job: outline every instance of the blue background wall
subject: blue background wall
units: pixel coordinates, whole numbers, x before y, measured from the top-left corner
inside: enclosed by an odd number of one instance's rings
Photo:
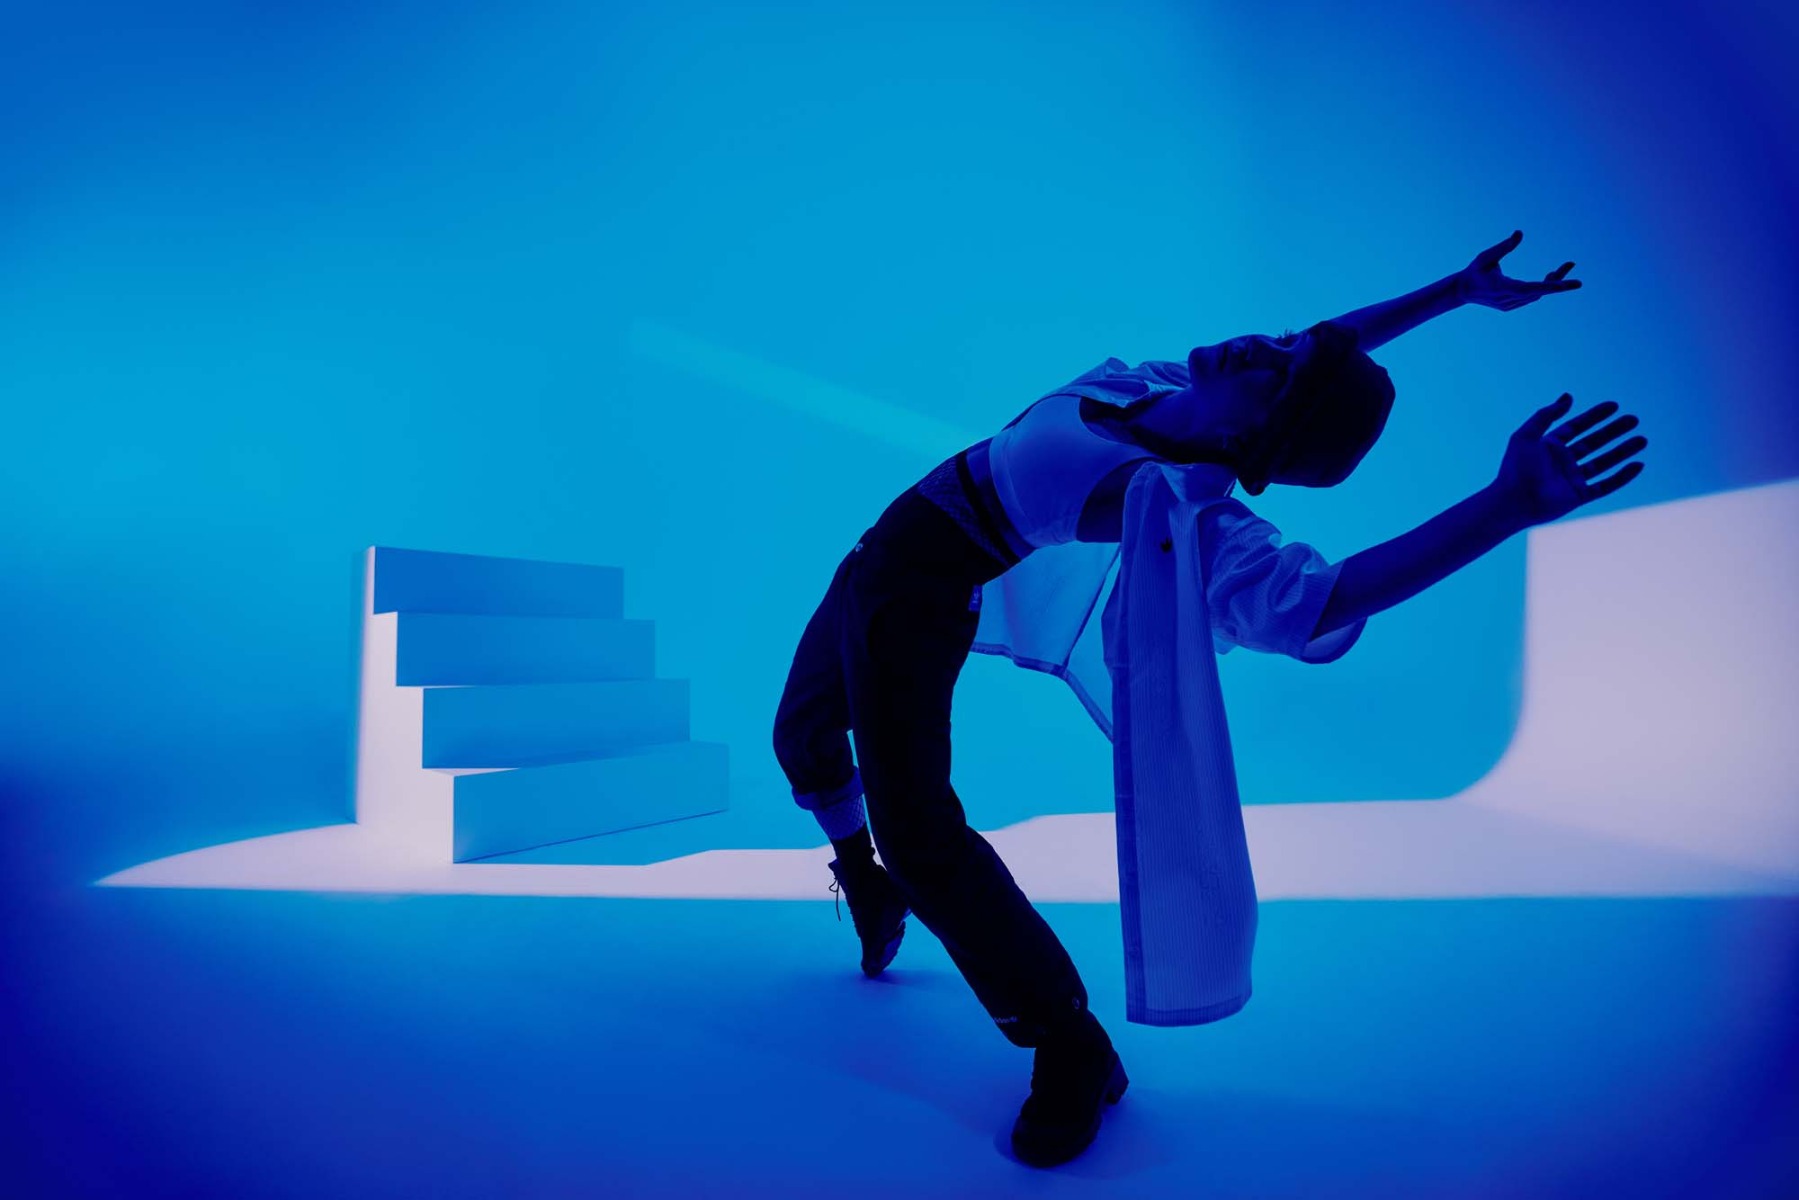
[[[352,741],[357,549],[376,543],[623,565],[630,614],[658,620],[662,673],[694,679],[694,736],[731,743],[740,804],[765,806],[770,845],[813,836],[782,809],[766,731],[792,644],[840,553],[891,497],[936,460],[657,362],[632,341],[640,321],[983,434],[1101,357],[1178,357],[1196,342],[1298,326],[1428,282],[1519,226],[1518,274],[1576,258],[1587,289],[1513,314],[1464,310],[1382,352],[1401,392],[1388,436],[1342,489],[1265,495],[1262,513],[1336,558],[1401,531],[1486,482],[1515,423],[1563,389],[1639,412],[1654,442],[1647,476],[1608,505],[1652,502],[1795,474],[1792,94],[1780,75],[1793,24],[1772,6],[1385,5],[1377,15],[1325,6],[1125,5],[894,6],[266,5],[65,6],[10,15],[0,65],[0,185],[7,268],[0,280],[0,380],[10,411],[0,612],[12,637],[0,754],[13,870],[83,878],[186,847],[343,818]],[[1358,651],[1328,671],[1234,654],[1224,665],[1248,801],[1440,797],[1480,776],[1508,741],[1518,693],[1523,546],[1521,538],[1371,628]],[[959,698],[958,772],[979,823],[1105,806],[1106,746],[1058,685],[979,659]]]
[[[654,1030],[626,1065],[664,1090],[610,1129],[653,1140],[692,1099],[662,1053],[699,1053],[825,1097],[816,1030],[767,1027],[763,1014],[843,1001],[798,907],[513,904],[93,893],[88,880],[168,852],[349,817],[361,547],[382,544],[622,565],[629,613],[658,621],[661,674],[693,679],[694,737],[732,745],[735,801],[765,846],[819,840],[783,795],[767,732],[791,649],[839,554],[934,458],[885,440],[856,403],[824,421],[651,353],[660,331],[826,386],[985,435],[1039,394],[1105,358],[1179,357],[1194,343],[1302,325],[1431,281],[1521,226],[1520,275],[1576,259],[1585,290],[1517,312],[1461,311],[1381,352],[1401,393],[1387,436],[1348,485],[1256,501],[1286,531],[1337,558],[1407,529],[1487,481],[1516,423],[1564,389],[1638,412],[1653,443],[1643,479],[1592,513],[1799,475],[1795,17],[1771,0],[1709,3],[1091,4],[212,4],[8,6],[0,16],[0,562],[0,907],[0,1078],[12,1109],[0,1139],[37,1138],[39,1162],[126,1195],[203,1168],[221,1195],[281,1176],[301,1195],[353,1178],[404,1191],[413,1155],[439,1162],[443,1190],[516,1191],[525,1158],[588,1169],[586,1113],[625,1102],[571,1046],[596,1028]],[[1271,905],[1263,1007],[1189,1047],[1203,1093],[1208,1157],[1251,1194],[1272,1168],[1300,1195],[1341,1168],[1383,1172],[1381,1138],[1455,1111],[1457,1168],[1597,1146],[1671,1188],[1689,1137],[1722,1158],[1770,1130],[1793,1060],[1790,904]],[[1234,653],[1222,662],[1246,801],[1443,797],[1482,775],[1509,741],[1519,693],[1524,541],[1520,538],[1371,626],[1356,652],[1327,669]],[[1107,747],[1058,683],[976,659],[957,698],[957,780],[978,825],[1109,803]],[[867,1014],[856,1105],[926,1081],[934,1038],[1000,1080],[999,1047],[939,960],[945,1006]],[[691,934],[713,935],[749,1002],[721,1012],[673,974]],[[1084,909],[1055,919],[1111,955],[1116,917]],[[759,1110],[743,1152],[788,1154],[777,1107]],[[1310,1109],[1257,1095],[1282,1071],[1323,1091]],[[950,1115],[977,1130],[1006,1102],[996,1082]],[[653,991],[593,966],[651,954]],[[1370,1088],[1394,1099],[1392,1126],[1355,1113]],[[1433,1137],[1410,1138],[1430,1175]]]

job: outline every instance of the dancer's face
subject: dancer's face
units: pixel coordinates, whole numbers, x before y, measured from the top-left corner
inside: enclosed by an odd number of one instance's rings
[[[1285,384],[1301,339],[1296,335],[1277,339],[1264,335],[1244,335],[1197,351],[1189,356],[1194,400],[1192,415],[1213,433],[1258,436],[1263,432],[1274,401]]]
[[[1318,404],[1288,391],[1290,376],[1316,348],[1310,344],[1314,332],[1280,336],[1246,335],[1190,352],[1188,362],[1192,383],[1135,419],[1137,428],[1183,446],[1191,461],[1225,462],[1235,469],[1246,492],[1257,496],[1270,482],[1309,487],[1331,487],[1345,480],[1365,456],[1384,423],[1384,411],[1365,431],[1339,418],[1327,422],[1324,430],[1309,427],[1309,414]],[[1351,375],[1385,374],[1365,356]],[[1307,429],[1294,428],[1294,421],[1307,422]],[[1370,381],[1363,377],[1359,385],[1365,390]]]
[[[1334,407],[1321,428],[1311,425],[1320,397],[1308,399],[1287,391],[1291,374],[1313,349],[1313,331],[1277,338],[1251,334],[1193,352],[1189,359],[1195,401],[1188,410],[1196,425],[1237,443],[1232,462],[1247,493],[1257,495],[1270,483],[1318,488],[1334,486],[1346,480],[1367,454],[1385,421],[1385,407],[1376,412],[1368,389],[1386,387],[1389,407],[1392,393],[1383,371],[1359,351],[1344,365],[1343,386],[1356,390],[1344,393],[1345,410]],[[1366,428],[1347,416],[1366,408]]]

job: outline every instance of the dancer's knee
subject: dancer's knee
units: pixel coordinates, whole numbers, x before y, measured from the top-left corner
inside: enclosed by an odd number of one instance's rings
[[[792,718],[783,711],[776,715],[772,733],[772,744],[775,757],[782,770],[791,780],[797,771],[804,772],[802,757],[803,740],[798,737],[798,731]]]
[[[799,764],[805,750],[810,730],[809,725],[803,718],[803,706],[789,702],[791,688],[788,693],[784,694],[775,714],[772,731],[772,741],[774,752],[783,769],[791,774],[793,767]]]
[[[798,716],[782,712],[777,715],[772,734],[772,746],[776,759],[795,794],[837,791],[853,774],[854,762],[848,737],[844,732],[827,730]]]

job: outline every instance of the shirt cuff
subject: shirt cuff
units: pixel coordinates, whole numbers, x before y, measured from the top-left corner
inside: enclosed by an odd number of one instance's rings
[[[1359,639],[1366,625],[1365,617],[1316,638],[1309,636],[1327,604],[1343,565],[1339,561],[1322,571],[1307,573],[1304,582],[1304,597],[1295,614],[1297,618],[1293,627],[1295,641],[1287,651],[1288,655],[1302,662],[1316,664],[1333,662],[1346,653]]]

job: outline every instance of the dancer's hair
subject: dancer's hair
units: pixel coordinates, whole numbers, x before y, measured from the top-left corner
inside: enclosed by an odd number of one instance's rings
[[[1318,481],[1312,486],[1332,486],[1346,478],[1382,434],[1396,394],[1388,373],[1358,348],[1355,329],[1327,320],[1311,327],[1281,391],[1276,395],[1263,435],[1249,444],[1237,465],[1239,481],[1250,495],[1259,495],[1269,483],[1297,469],[1308,469]]]

